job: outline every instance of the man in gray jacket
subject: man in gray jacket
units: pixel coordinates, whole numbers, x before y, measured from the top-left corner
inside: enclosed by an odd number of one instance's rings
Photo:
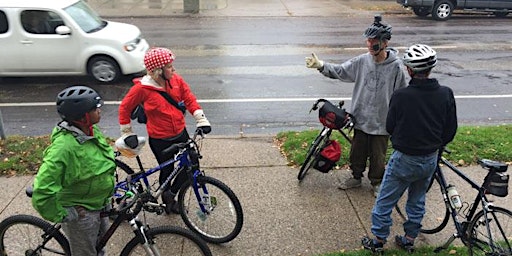
[[[368,52],[353,58],[340,64],[324,63],[313,52],[312,57],[306,57],[306,67],[318,69],[324,76],[342,81],[355,83],[352,95],[352,101],[351,112],[355,118],[355,129],[349,159],[353,177],[341,181],[339,188],[344,190],[361,186],[361,180],[369,159],[369,168],[368,177],[373,188],[374,196],[378,195],[385,168],[385,160],[389,136],[386,130],[386,119],[389,101],[393,92],[398,89],[406,86],[406,78],[402,62],[397,58],[398,50],[387,47],[391,37],[391,26],[381,23],[381,16],[375,16],[374,21],[367,29],[364,34]]]

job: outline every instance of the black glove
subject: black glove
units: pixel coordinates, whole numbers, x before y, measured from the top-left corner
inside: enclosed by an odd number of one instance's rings
[[[124,139],[125,144],[132,149],[135,149],[138,145],[138,140],[137,135],[134,134],[129,136]]]
[[[201,127],[197,127],[196,132],[199,134],[207,134],[211,132],[211,126],[199,126]]]

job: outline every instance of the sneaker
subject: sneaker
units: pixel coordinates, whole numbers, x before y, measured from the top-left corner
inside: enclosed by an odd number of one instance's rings
[[[381,184],[379,183],[380,184],[372,185],[372,187],[375,199],[376,198],[377,198],[380,192],[380,190]]]
[[[348,179],[343,181],[339,181],[341,182],[338,187],[339,189],[344,190],[350,189],[353,188],[360,187],[362,182],[361,183],[361,179],[357,179],[352,177]]]
[[[414,251],[414,240],[411,241],[404,236],[398,235],[396,236],[395,237],[395,244],[400,248],[405,250],[409,253],[413,253]]]
[[[168,191],[164,191],[162,194],[162,200],[165,205],[164,211],[165,209],[166,214],[174,213],[176,214],[180,214],[179,206],[177,201],[175,200],[172,192]]]
[[[366,236],[362,238],[361,242],[364,249],[372,251],[374,253],[384,254],[384,243],[380,242],[375,239],[372,239],[367,236]]]

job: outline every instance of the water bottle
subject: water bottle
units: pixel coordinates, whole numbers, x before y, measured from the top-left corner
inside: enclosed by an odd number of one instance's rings
[[[447,188],[448,197],[453,208],[458,209],[460,209],[462,206],[462,202],[460,197],[454,186],[450,184]]]

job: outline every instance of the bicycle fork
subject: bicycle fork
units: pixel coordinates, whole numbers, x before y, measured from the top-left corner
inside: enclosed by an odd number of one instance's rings
[[[201,185],[197,182],[197,178],[200,174],[201,176],[201,171],[197,170],[196,170],[193,175],[192,180],[192,185],[197,201],[199,204],[199,208],[200,208],[196,213],[201,220],[204,221],[217,204],[216,197],[210,195],[208,191],[206,186],[202,185]]]
[[[139,242],[143,247],[146,253],[146,255],[151,256],[161,256],[160,252],[159,252],[157,247],[151,237],[148,237],[146,233],[147,229],[138,218],[137,216],[129,221],[129,223],[137,237],[139,238]]]

